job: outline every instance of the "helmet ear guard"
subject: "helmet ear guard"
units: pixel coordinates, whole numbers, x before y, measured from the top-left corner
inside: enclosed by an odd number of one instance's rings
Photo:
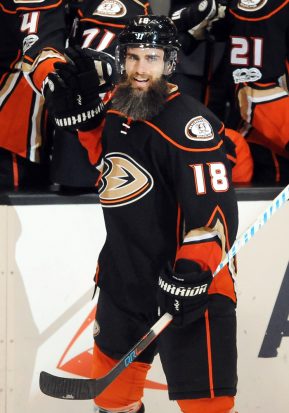
[[[125,71],[125,65],[126,51],[128,47],[153,48],[159,48],[164,50],[164,76],[168,76],[172,74],[175,69],[177,61],[177,53],[181,45],[180,44],[177,38],[178,36],[176,27],[170,18],[166,16],[143,15],[139,15],[130,20],[127,26],[120,34],[118,38],[118,44],[116,48],[115,57],[116,69],[119,74],[123,74]]]
[[[176,67],[177,61],[177,57],[178,51],[175,49],[171,48],[167,50],[165,48],[164,53],[165,51],[164,59],[165,63],[164,72],[164,76],[170,76],[174,71]]]

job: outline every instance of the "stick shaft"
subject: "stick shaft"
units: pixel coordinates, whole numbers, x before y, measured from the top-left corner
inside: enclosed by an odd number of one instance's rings
[[[74,400],[85,400],[92,399],[97,396],[127,367],[133,362],[135,358],[149,346],[155,339],[172,321],[172,317],[169,313],[165,313],[150,329],[145,335],[117,364],[107,375],[97,379],[86,379],[66,378],[55,376],[45,372],[41,372],[40,377],[40,388],[42,392],[52,397]],[[262,213],[257,218],[254,223],[243,232],[234,243],[232,247],[218,266],[213,275],[214,276],[232,259],[243,246],[247,244],[252,237],[265,225],[275,212],[283,206],[289,197],[289,184],[281,192]]]
[[[289,185],[287,185],[273,200],[267,208],[257,218],[254,223],[245,230],[238,238],[234,243],[232,247],[226,255],[224,259],[218,266],[213,275],[215,276],[237,253],[243,246],[247,244],[252,237],[264,226],[276,211],[280,209],[289,198]]]

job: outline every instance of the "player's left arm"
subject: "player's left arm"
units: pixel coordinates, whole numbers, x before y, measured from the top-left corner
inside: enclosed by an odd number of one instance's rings
[[[36,92],[41,93],[43,82],[49,73],[54,72],[54,63],[64,61],[63,53],[67,35],[67,31],[65,17],[65,5],[63,0],[35,0],[19,1],[13,0],[17,5],[16,9],[20,20],[20,34],[22,38],[22,46],[23,58],[22,69],[26,78],[31,86]]]
[[[223,143],[217,129],[203,115],[192,119],[191,123],[187,128],[186,135],[182,149],[174,148],[172,171],[175,171],[173,178],[179,204],[179,239],[175,262],[172,268],[163,269],[159,282],[162,311],[166,310],[174,315],[175,323],[185,324],[198,318],[206,311],[208,300],[208,293],[213,279],[212,275],[232,245],[236,236],[238,221],[238,215],[236,198],[232,183],[231,172],[231,167],[223,147]],[[224,274],[231,279],[230,270],[226,266],[218,275]]]

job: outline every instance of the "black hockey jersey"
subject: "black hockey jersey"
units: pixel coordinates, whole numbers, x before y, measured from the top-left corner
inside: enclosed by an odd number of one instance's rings
[[[230,63],[232,76],[236,84],[247,82],[256,82],[267,83],[277,81],[286,71],[286,60],[288,51],[289,21],[289,0],[232,0],[227,15],[227,22],[230,35]]]
[[[5,40],[0,43],[0,127],[1,131],[0,140],[0,146],[8,150],[33,161],[39,161],[39,150],[41,146],[46,123],[43,108],[43,99],[33,91],[24,78],[22,72],[23,61],[30,66],[43,48],[63,50],[65,38],[65,28],[62,0],[0,0],[0,37]],[[45,77],[43,73],[43,79],[40,75],[39,86]]]
[[[232,186],[230,168],[220,135],[223,125],[211,112],[194,99],[176,92],[172,92],[162,112],[150,121],[132,121],[123,114],[112,109],[107,112],[105,127],[101,138],[93,131],[79,133],[83,143],[86,136],[94,138],[95,152],[100,153],[99,144],[101,139],[103,169],[98,188],[100,201],[103,209],[107,233],[106,242],[99,256],[98,285],[110,294],[120,307],[135,312],[156,311],[157,282],[160,271],[169,260],[172,264],[178,258],[185,258],[198,262],[202,268],[214,271],[235,240],[238,221],[237,205],[234,190]],[[230,270],[226,267],[215,278],[210,288],[210,293],[224,294],[234,300],[236,299]]]

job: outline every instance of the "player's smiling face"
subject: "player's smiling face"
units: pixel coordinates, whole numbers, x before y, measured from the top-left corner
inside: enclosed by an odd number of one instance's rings
[[[136,89],[146,91],[155,80],[160,79],[163,73],[164,69],[164,52],[162,49],[152,48],[128,48],[126,53],[126,57],[125,66],[127,76],[132,87]]]

